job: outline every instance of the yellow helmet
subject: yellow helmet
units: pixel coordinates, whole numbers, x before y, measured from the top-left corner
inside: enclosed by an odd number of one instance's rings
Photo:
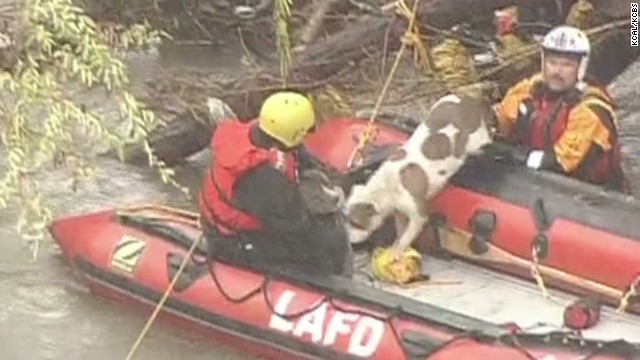
[[[315,125],[315,113],[311,101],[305,96],[296,92],[286,91],[282,91],[270,95],[263,103],[260,111],[259,120],[259,127],[262,131],[283,144],[288,147],[294,147],[302,143],[305,136]]]
[[[373,251],[371,262],[373,275],[378,279],[389,283],[404,284],[417,280],[421,277],[421,272],[422,256],[414,248],[408,248],[402,255],[400,259],[396,261],[392,260],[391,253],[391,248],[377,248]]]

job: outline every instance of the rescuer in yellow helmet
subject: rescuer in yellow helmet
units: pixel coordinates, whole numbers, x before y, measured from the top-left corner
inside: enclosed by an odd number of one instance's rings
[[[199,201],[202,226],[209,246],[210,254],[216,258],[239,264],[267,267],[272,266],[293,268],[329,274],[348,273],[343,260],[350,248],[344,228],[334,221],[323,222],[309,209],[299,188],[299,174],[311,168],[311,162],[302,150],[305,137],[315,127],[315,112],[311,101],[303,94],[293,91],[279,91],[270,96],[262,103],[258,119],[245,123],[238,121],[224,121],[219,124],[211,140],[212,162],[205,177]],[[325,176],[320,187],[328,192],[334,190]],[[314,174],[322,174],[317,169]]]
[[[315,114],[312,103],[306,96],[295,92],[287,91],[283,91],[272,95],[266,99],[262,105],[258,121],[258,127],[271,141],[275,141],[277,146],[283,150],[291,149],[300,145],[307,133],[313,129],[315,125]]]

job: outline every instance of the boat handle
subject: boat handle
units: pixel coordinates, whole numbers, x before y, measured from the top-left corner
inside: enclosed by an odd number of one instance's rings
[[[532,215],[537,232],[532,241],[532,250],[536,255],[539,260],[543,260],[549,255],[549,239],[546,233],[552,226],[554,219],[551,218],[546,208],[543,198],[537,197],[531,209]]]
[[[189,259],[182,273],[181,273],[174,286],[174,290],[177,292],[181,292],[185,290],[198,280],[208,273],[206,267],[200,264],[196,264],[192,259]],[[170,283],[173,279],[178,271],[185,258],[181,255],[170,251],[167,255],[167,268],[168,282]]]

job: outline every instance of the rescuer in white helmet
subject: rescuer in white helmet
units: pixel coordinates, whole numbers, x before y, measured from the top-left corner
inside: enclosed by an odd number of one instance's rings
[[[542,40],[541,72],[524,80],[509,89],[502,101],[496,107],[499,133],[519,144],[526,153],[526,164],[529,168],[555,171],[588,182],[625,192],[629,191],[622,171],[619,145],[617,141],[617,122],[611,98],[604,88],[589,84],[585,80],[591,48],[589,39],[584,32],[572,26],[562,25],[551,30]]]

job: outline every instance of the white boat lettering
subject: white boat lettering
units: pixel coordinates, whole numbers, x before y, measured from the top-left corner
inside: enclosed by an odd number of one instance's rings
[[[328,314],[329,302],[324,302],[313,310],[296,319],[286,319],[276,314],[271,315],[269,327],[284,333],[289,333],[297,337],[307,337],[314,343],[330,346],[334,345],[339,337],[348,337],[349,341],[347,352],[352,355],[365,358],[373,355],[378,348],[383,338],[385,330],[385,323],[375,318],[354,313],[335,311]],[[284,314],[291,312],[289,308],[292,301],[296,297],[296,293],[290,290],[285,290],[280,296],[274,306],[277,313]]]

